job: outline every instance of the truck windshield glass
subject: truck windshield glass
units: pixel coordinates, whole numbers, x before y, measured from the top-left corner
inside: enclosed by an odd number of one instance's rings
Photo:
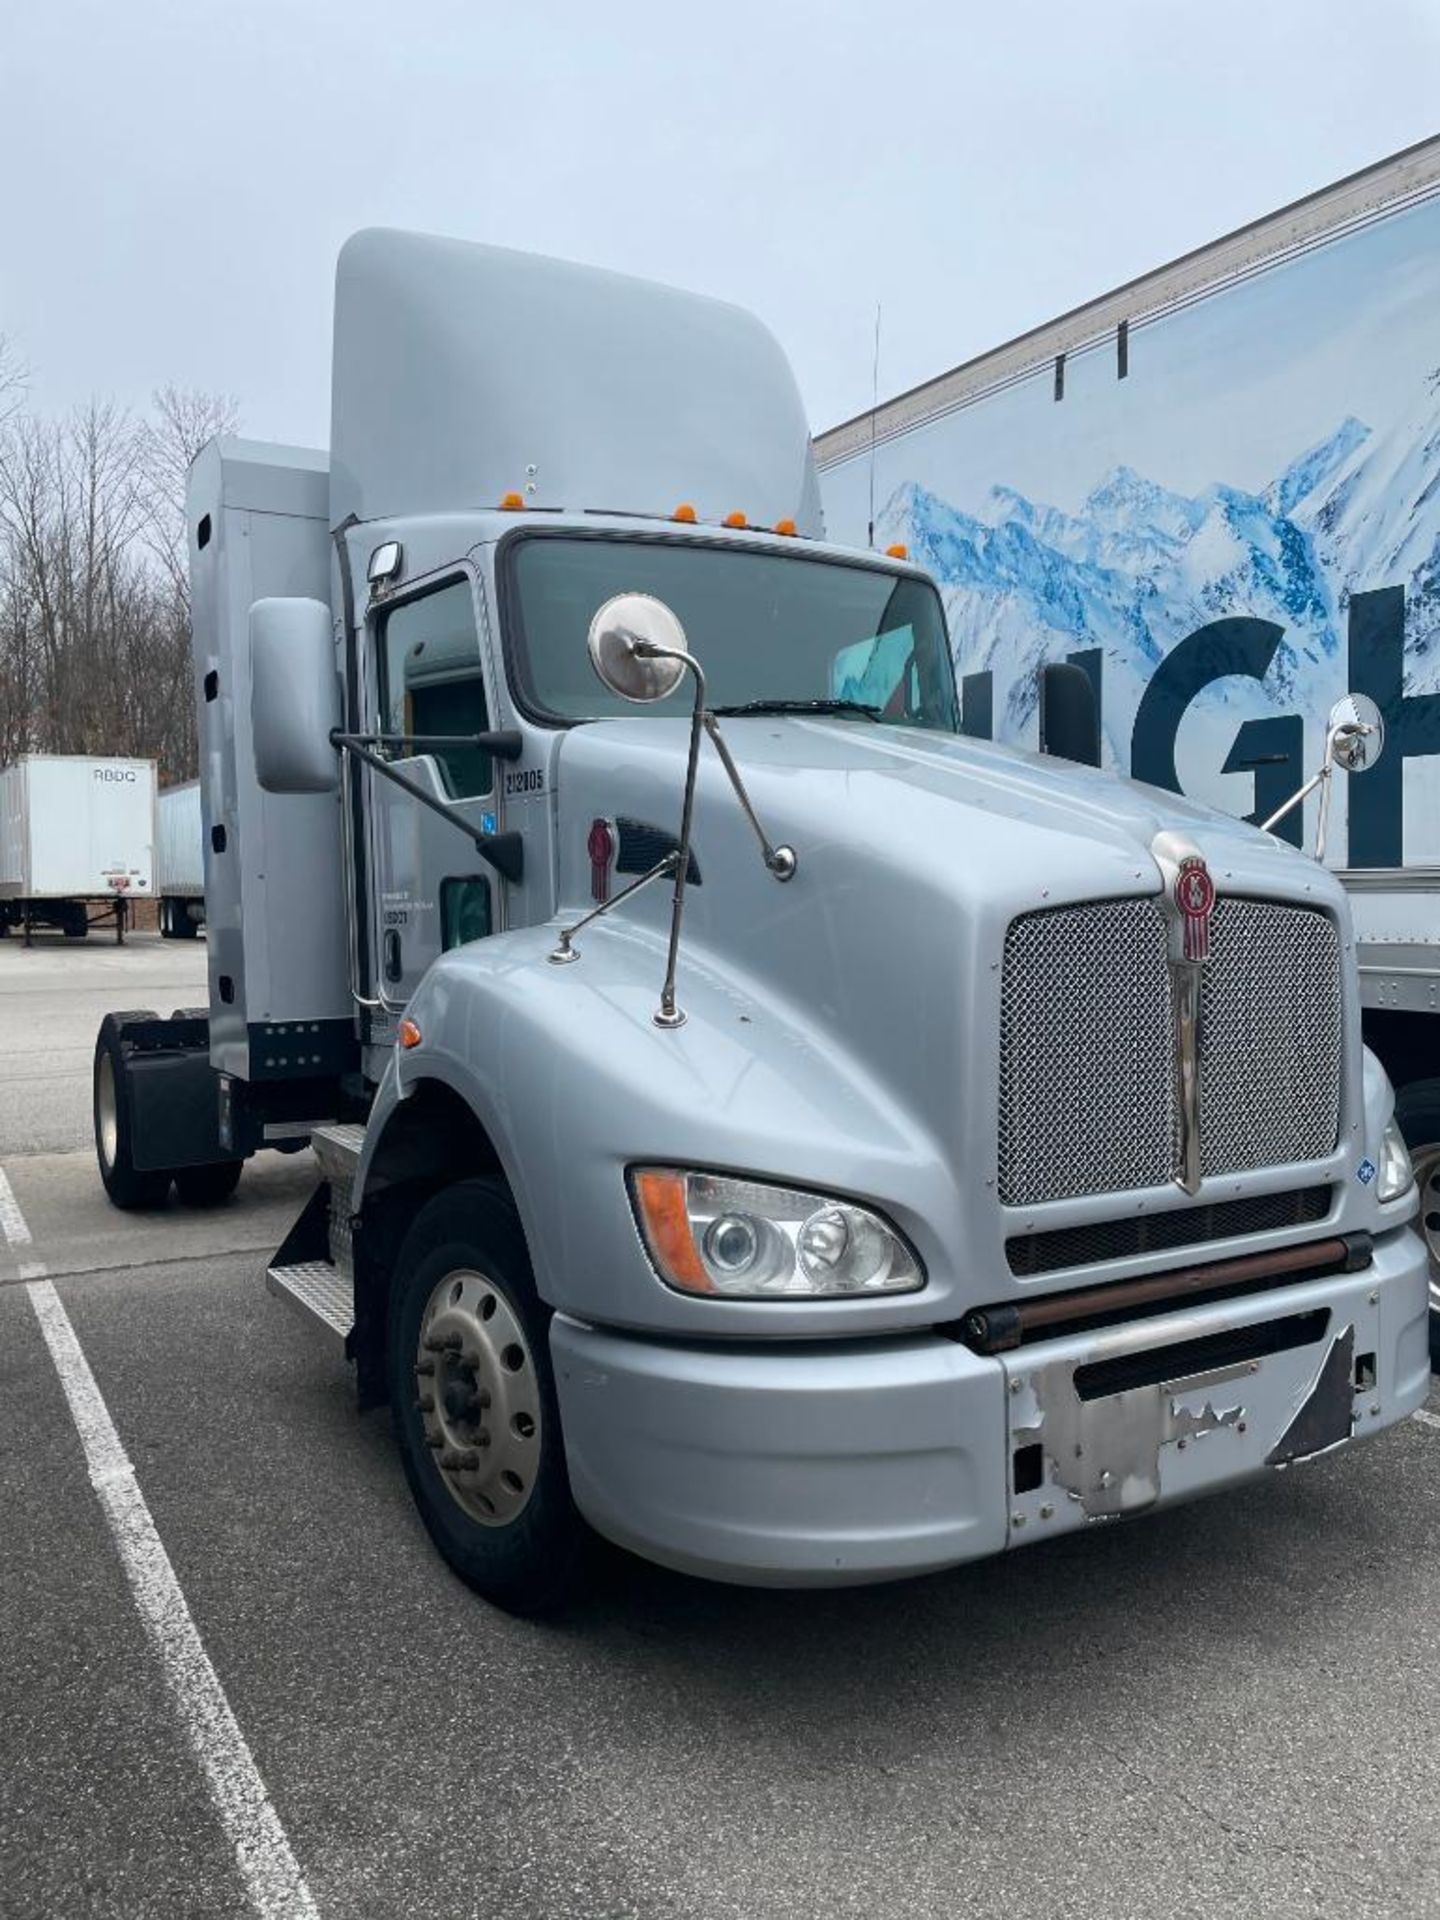
[[[524,696],[534,708],[568,721],[669,711],[668,705],[640,708],[610,693],[595,676],[585,642],[593,615],[604,602],[622,591],[652,594],[674,609],[706,674],[709,704],[723,711],[763,703],[866,719],[953,732],[958,724],[955,687],[944,617],[937,593],[929,583],[879,568],[690,541],[538,536],[522,538],[511,548],[512,646]]]

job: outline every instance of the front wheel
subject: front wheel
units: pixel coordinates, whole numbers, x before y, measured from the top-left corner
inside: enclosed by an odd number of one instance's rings
[[[488,1599],[515,1613],[538,1613],[558,1607],[578,1585],[591,1537],[570,1493],[548,1341],[550,1313],[538,1297],[518,1216],[507,1192],[492,1183],[469,1179],[439,1194],[420,1211],[401,1246],[391,1293],[387,1358],[392,1414],[406,1476],[426,1527],[442,1555],[459,1576]]]
[[[1440,1373],[1440,1079],[1432,1079],[1403,1086],[1396,1095],[1395,1116],[1411,1154],[1419,1196],[1419,1210],[1415,1224],[1426,1245],[1429,1260],[1430,1340],[1432,1367]]]

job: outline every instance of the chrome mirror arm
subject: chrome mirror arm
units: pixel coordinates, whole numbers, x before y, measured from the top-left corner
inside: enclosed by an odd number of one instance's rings
[[[1269,831],[1319,788],[1320,797],[1314,858],[1323,861],[1327,842],[1328,819],[1334,771],[1337,764],[1348,769],[1352,766],[1366,739],[1379,730],[1363,720],[1348,720],[1331,726],[1327,733],[1324,761],[1317,773],[1260,825],[1262,831]]]
[[[700,746],[705,715],[706,685],[703,670],[695,657],[684,649],[666,647],[641,639],[633,644],[635,653],[641,658],[673,660],[688,668],[695,680],[695,698],[693,707],[678,850],[674,856],[674,888],[665,977],[662,987],[660,1006],[652,1017],[656,1025],[673,1029],[685,1023],[686,1015],[676,1005],[675,982],[686,885],[690,864],[690,842]]]
[[[679,856],[673,851],[668,853],[648,871],[623,888],[619,893],[601,903],[560,932],[557,946],[547,957],[551,964],[561,965],[572,963],[580,957],[579,952],[572,944],[574,936],[591,923],[611,911],[651,882],[672,870]]]
[[[739,803],[759,842],[766,867],[777,880],[784,882],[792,878],[799,864],[794,849],[786,845],[775,846],[771,843],[753,808],[739,772],[723,738],[716,716],[707,710],[703,717],[704,727],[716,749]]]

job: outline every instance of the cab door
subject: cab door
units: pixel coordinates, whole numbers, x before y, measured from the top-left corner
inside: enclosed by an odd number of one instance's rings
[[[496,772],[492,756],[471,747],[424,747],[426,735],[470,735],[488,729],[491,709],[470,577],[458,573],[384,605],[372,616],[372,720],[375,732],[402,737],[411,744],[378,748],[400,772],[456,808],[480,830],[496,830]],[[497,930],[501,903],[495,878],[464,833],[376,772],[367,772],[372,884],[370,894],[376,994],[393,1013],[402,1009],[436,955]]]

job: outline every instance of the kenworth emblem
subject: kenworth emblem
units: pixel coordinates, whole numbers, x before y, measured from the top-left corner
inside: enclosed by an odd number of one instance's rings
[[[1202,971],[1210,956],[1210,925],[1217,892],[1202,853],[1185,835],[1166,830],[1155,837],[1150,848],[1163,880],[1160,905],[1166,920],[1173,1007],[1174,1088],[1178,1119],[1176,1181],[1188,1195],[1197,1193],[1202,1179],[1200,1020]]]
[[[1183,954],[1188,962],[1200,964],[1209,960],[1210,920],[1215,901],[1215,888],[1204,859],[1197,854],[1188,856],[1181,861],[1174,885],[1174,897],[1183,921]]]

